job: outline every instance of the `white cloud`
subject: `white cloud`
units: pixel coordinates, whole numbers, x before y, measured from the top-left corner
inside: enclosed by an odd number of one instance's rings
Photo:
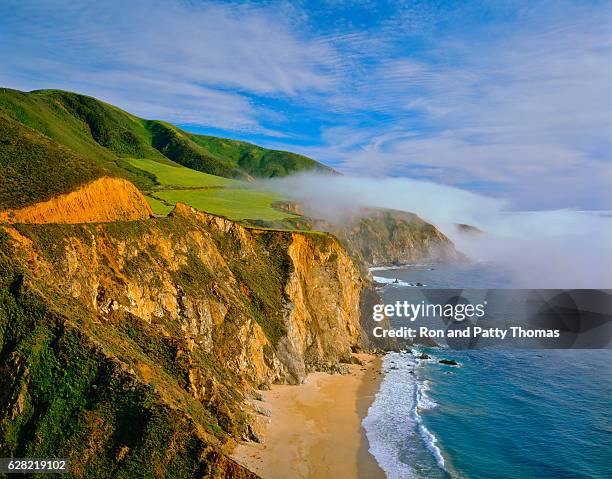
[[[588,205],[601,208],[612,207],[611,136],[612,117],[610,60],[612,56],[609,24],[605,21],[607,9],[597,5],[566,4],[556,12],[549,10],[550,4],[526,12],[530,15],[496,35],[472,35],[465,39],[428,38],[428,54],[378,50],[377,62],[365,73],[352,79],[349,90],[340,92],[333,100],[338,110],[385,113],[387,119],[373,121],[364,128],[362,122],[355,124],[358,136],[335,128],[323,135],[326,145],[303,151],[333,160],[343,172],[400,175],[424,174],[435,181],[471,187],[477,182],[498,195],[514,196],[517,207],[534,206],[540,207]],[[397,43],[403,34],[391,32]]]
[[[325,72],[325,61],[333,54],[325,44],[303,40],[290,31],[288,22],[274,16],[273,11],[247,6],[204,4],[199,6],[177,2],[46,2],[26,2],[11,2],[3,7],[12,13],[3,20],[1,50],[5,69],[0,78],[3,84],[25,89],[57,87],[76,90],[116,102],[140,115],[161,117],[166,120],[206,125],[229,129],[271,133],[260,126],[259,119],[269,113],[253,100],[252,95],[292,97],[306,91],[323,91],[330,88],[330,80]]]
[[[511,276],[518,288],[612,288],[612,254],[609,247],[612,237],[610,212],[585,212],[566,210],[527,212],[509,212],[507,203],[490,197],[435,183],[404,178],[373,178],[362,176],[319,175],[306,173],[268,181],[266,185],[286,197],[297,200],[308,215],[341,224],[350,215],[358,215],[363,207],[388,208],[413,212],[436,225],[453,240],[459,249],[474,259],[494,262]],[[456,229],[456,223],[465,223],[479,227],[486,234],[465,236]]]

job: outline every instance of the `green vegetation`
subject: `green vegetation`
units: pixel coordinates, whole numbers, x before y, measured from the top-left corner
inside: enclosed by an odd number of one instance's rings
[[[127,313],[116,314],[110,322],[92,321],[92,312],[73,299],[64,298],[58,282],[47,279],[32,286],[35,281],[30,272],[22,269],[18,257],[12,256],[6,233],[0,227],[0,363],[4,366],[0,379],[0,411],[8,412],[0,416],[0,454],[5,457],[71,457],[71,477],[166,477],[170,478],[213,477],[222,457],[214,445],[227,440],[228,434],[238,437],[244,433],[245,424],[242,412],[234,405],[240,398],[233,389],[236,382],[229,373],[201,352],[192,354],[178,323],[151,324]],[[24,225],[22,232],[38,243],[56,242],[61,246],[52,252],[51,261],[63,257],[62,238],[90,238],[99,231],[92,225]],[[190,392],[188,373],[191,368],[198,368],[208,380],[221,385],[207,401],[199,402]],[[131,222],[109,224],[109,234],[123,238],[145,233],[151,225]],[[148,251],[142,265],[151,268],[152,251]],[[106,292],[103,288],[98,291],[98,300],[104,302]],[[160,334],[160,329],[173,332],[172,336]],[[202,281],[199,274],[192,279]]]
[[[4,116],[0,112],[0,210],[10,208],[20,207],[34,202],[47,200],[59,194],[70,192],[81,185],[105,174],[105,169],[95,164],[24,125]]]
[[[168,215],[174,208],[174,205],[160,200],[150,195],[146,195],[145,197],[147,201],[154,213],[154,214],[164,216]]]
[[[78,477],[154,477],[163,472],[163,477],[190,477],[207,466],[201,455],[207,448],[186,418],[161,403],[151,387],[137,383],[120,369],[119,364],[102,355],[79,330],[70,326],[60,315],[48,309],[40,297],[24,291],[20,274],[11,270],[5,258],[0,258],[0,351],[3,364],[10,365],[0,377],[0,385],[4,401],[16,401],[19,405],[12,418],[5,414],[0,420],[0,454],[6,457],[25,457],[62,456],[88,459],[71,462],[71,473]]]
[[[145,159],[128,159],[129,164],[152,175],[157,186],[148,193],[146,197],[151,207],[156,214],[167,215],[178,201],[202,211],[226,217],[233,220],[249,219],[263,221],[276,221],[295,218],[295,215],[276,209],[272,206],[278,199],[274,193],[250,188],[248,183],[207,174],[184,167],[168,165]]]
[[[240,169],[226,158],[217,156],[212,154],[206,149],[197,144],[194,139],[197,135],[190,134],[164,122],[156,121],[148,121],[146,123],[152,134],[152,145],[168,158],[181,165],[199,171],[228,178],[237,178],[244,179],[248,177],[248,174]]]
[[[138,169],[151,173],[155,179],[157,184],[167,188],[178,187],[193,187],[197,188],[210,187],[242,186],[242,182],[225,178],[204,173],[177,165],[169,165],[145,159],[128,159],[129,164]]]
[[[283,176],[304,170],[333,171],[311,159],[294,153],[266,149],[244,142],[189,133],[165,122],[141,119],[118,108],[91,97],[59,90],[39,90],[27,93],[0,87],[0,131],[2,138],[0,153],[0,209],[31,204],[72,190],[84,183],[103,175],[126,177],[144,192],[155,213],[165,215],[180,201],[203,211],[223,215],[235,220],[282,221],[297,216],[275,210],[271,205],[277,198],[271,193],[255,189],[243,189],[240,180]],[[217,191],[204,191],[203,188],[225,188]]]
[[[318,170],[328,172],[332,170],[309,158],[291,153],[264,149],[248,143],[193,134],[161,121],[141,119],[118,108],[91,97],[59,90],[39,90],[27,93],[0,87],[0,113],[39,132],[58,143],[95,163],[100,164],[144,187],[150,186],[147,177],[136,174],[119,161],[120,158],[146,158],[167,164],[178,164],[206,173],[229,178],[265,177],[280,176],[303,170]]]
[[[167,204],[174,204],[182,202],[202,211],[226,217],[233,220],[258,219],[265,221],[279,220],[295,216],[275,209],[270,206],[278,198],[272,193],[258,190],[244,189],[225,189],[177,190],[170,190],[155,192],[155,197],[160,199]]]
[[[225,158],[231,160],[232,164],[251,175],[257,177],[282,177],[294,173],[302,171],[316,170],[330,174],[334,171],[305,156],[290,152],[266,149],[246,142],[201,135],[191,135],[192,141],[204,148],[211,154],[219,158]]]

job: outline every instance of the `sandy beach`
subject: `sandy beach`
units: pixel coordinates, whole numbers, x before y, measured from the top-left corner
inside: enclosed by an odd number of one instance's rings
[[[361,422],[374,398],[382,378],[380,374],[381,358],[369,355],[358,355],[364,365],[350,365],[350,375],[318,373],[310,374],[305,384],[295,386],[279,385],[264,393],[261,408],[269,411],[262,444],[254,442],[239,444],[233,452],[232,457],[266,479],[307,478],[385,479],[385,475],[369,452],[367,440]]]

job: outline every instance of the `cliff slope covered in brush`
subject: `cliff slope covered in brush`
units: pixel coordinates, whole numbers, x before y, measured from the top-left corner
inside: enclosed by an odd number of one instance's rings
[[[28,457],[69,456],[77,477],[255,477],[224,454],[236,439],[253,437],[249,418],[254,412],[247,401],[258,396],[257,389],[275,382],[298,383],[312,370],[338,370],[351,356],[351,351],[369,345],[361,323],[365,301],[371,294],[352,260],[336,239],[326,234],[256,230],[179,205],[170,217],[126,222],[78,224],[0,225],[0,455]]]
[[[347,218],[341,225],[330,225],[323,228],[338,237],[348,250],[356,259],[369,265],[388,265],[461,261],[465,258],[456,250],[452,241],[433,225],[425,221],[415,214],[401,211],[380,209],[369,209],[364,211],[358,216]]]
[[[178,202],[169,216],[156,215],[141,192],[164,183],[155,173],[167,166],[165,187],[206,208],[221,197],[234,210],[269,211],[272,199],[260,199],[259,209],[252,204],[256,195],[241,182],[213,176],[208,185],[192,184],[203,177],[177,164],[227,177],[280,176],[294,171],[326,168],[307,158],[232,141],[189,134],[165,123],[143,120],[90,97],[56,91],[24,93],[0,89],[0,457],[69,457],[73,477],[244,478],[257,477],[227,456],[238,439],[256,439],[257,392],[273,383],[299,384],[313,370],[343,371],[353,352],[364,348],[392,346],[369,339],[372,304],[380,300],[364,273],[363,264],[411,258],[448,241],[429,224],[384,213],[331,232],[301,231],[299,225],[283,224],[281,229],[255,227],[199,211]],[[157,168],[142,169],[133,166],[151,161]]]
[[[456,249],[452,241],[437,228],[413,213],[379,208],[365,208],[342,219],[334,222],[302,216],[280,222],[267,222],[278,227],[290,225],[302,229],[314,229],[328,232],[336,236],[351,255],[361,266],[365,270],[368,266],[465,261],[465,256]],[[303,215],[302,207],[294,202],[286,201],[275,204],[278,208],[296,215]]]

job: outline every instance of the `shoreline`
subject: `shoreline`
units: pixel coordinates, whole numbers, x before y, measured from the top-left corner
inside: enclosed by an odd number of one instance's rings
[[[369,452],[369,446],[366,435],[361,423],[374,399],[382,380],[382,358],[374,355],[358,354],[364,365],[350,364],[348,374],[330,374],[318,372],[309,374],[306,383],[298,385],[273,385],[271,390],[262,392],[263,402],[255,401],[259,409],[265,410],[266,414],[261,416],[262,443],[248,442],[238,444],[230,456],[237,461],[265,479],[310,478],[385,479],[385,475],[374,457]]]
[[[370,407],[374,401],[375,397],[379,390],[384,377],[382,365],[383,356],[374,356],[371,363],[368,364],[368,368],[362,376],[357,398],[357,413],[359,417],[359,429],[361,437],[360,445],[358,454],[357,473],[358,479],[386,479],[386,475],[379,465],[376,459],[369,451],[369,443],[365,429],[362,424],[363,419],[367,416]]]

